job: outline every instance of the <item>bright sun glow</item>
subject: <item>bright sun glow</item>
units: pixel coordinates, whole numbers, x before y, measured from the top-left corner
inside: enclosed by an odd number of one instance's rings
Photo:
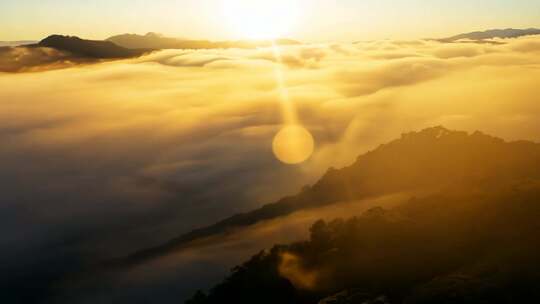
[[[224,2],[223,11],[228,24],[233,34],[243,39],[272,39],[282,37],[289,34],[291,30],[298,21],[299,13],[299,6],[297,1],[275,0],[271,1],[253,0],[228,0]]]

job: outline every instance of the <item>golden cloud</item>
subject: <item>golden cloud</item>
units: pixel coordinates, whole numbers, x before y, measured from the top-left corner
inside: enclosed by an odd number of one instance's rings
[[[0,56],[0,64],[18,72],[38,61],[40,73],[0,73],[0,163],[4,194],[5,218],[27,217],[23,232],[33,237],[12,248],[34,246],[55,237],[42,232],[44,227],[54,227],[59,235],[85,231],[89,234],[107,231],[107,237],[85,241],[101,256],[119,255],[156,242],[238,211],[248,210],[292,193],[316,179],[329,167],[349,164],[361,153],[398,136],[402,131],[438,125],[469,131],[480,130],[503,138],[540,140],[540,107],[538,101],[540,72],[539,37],[505,40],[496,45],[466,43],[448,44],[431,41],[392,41],[289,46],[279,47],[283,61],[276,60],[271,49],[238,50],[167,50],[139,58],[59,69],[47,65],[62,55],[53,50],[38,54],[17,50],[17,62]],[[276,160],[272,152],[272,140],[283,124],[279,85],[276,81],[276,68],[281,69],[290,101],[296,108],[299,121],[313,136],[316,144],[313,156],[300,166],[287,166]],[[3,235],[19,229],[21,224],[5,220]],[[154,221],[144,221],[151,214]]]

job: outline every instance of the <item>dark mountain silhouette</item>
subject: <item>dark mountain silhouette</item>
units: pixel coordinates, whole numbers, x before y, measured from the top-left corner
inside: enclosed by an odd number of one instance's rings
[[[350,304],[365,303],[377,304],[526,303],[540,298],[540,234],[540,222],[540,179],[536,178],[517,180],[507,183],[472,185],[467,182],[450,186],[439,192],[422,198],[413,198],[408,202],[391,210],[374,208],[359,216],[346,220],[338,219],[328,222],[320,220],[312,225],[309,240],[288,245],[276,245],[270,250],[260,252],[242,265],[235,267],[226,279],[206,293],[200,291],[185,304],[246,303]],[[529,164],[538,170],[538,162]]]
[[[78,37],[70,36],[52,35],[35,44],[13,45],[0,47],[0,72],[13,72],[36,71],[44,69],[66,68],[76,65],[94,63],[104,60],[126,59],[141,56],[152,51],[151,49],[127,49],[108,41],[85,40]]]
[[[350,166],[339,170],[331,169],[313,186],[306,187],[296,195],[288,197],[250,212],[233,216],[213,225],[184,234],[160,246],[137,252],[127,257],[108,262],[107,267],[129,267],[162,256],[189,246],[191,242],[211,236],[228,233],[238,228],[249,226],[262,221],[290,214],[296,211],[348,201],[419,189],[436,189],[465,184],[469,186],[505,185],[511,182],[540,178],[540,144],[523,141],[509,143],[479,132],[469,134],[465,132],[451,131],[441,127],[437,127],[405,134],[401,138],[391,142],[361,156]]]
[[[181,48],[183,41],[179,39],[175,38],[164,37],[159,34],[150,32],[145,35],[129,34],[124,34],[113,36],[105,40],[115,43],[120,46],[131,49],[143,48],[166,49],[177,48]],[[208,43],[208,41],[201,40],[200,43]]]
[[[150,49],[128,49],[117,45],[109,41],[86,40],[73,36],[52,35],[40,41],[37,45],[39,47],[47,47],[69,52],[75,56],[87,58],[100,59],[113,59],[137,57],[151,51]]]
[[[234,268],[228,277],[207,292],[198,291],[186,304],[248,303],[349,304],[363,303],[376,304],[523,303],[540,298],[540,221],[540,144],[522,141],[510,143],[478,132],[472,134],[451,131],[438,127],[407,135],[362,156],[352,166],[339,170],[331,170],[316,184],[294,198],[304,209],[318,204],[416,188],[433,190],[415,197],[391,209],[376,207],[350,219],[320,220],[311,225],[309,240],[284,245],[276,245],[269,250],[263,250],[244,263]]]
[[[515,38],[524,36],[535,35],[540,35],[540,29],[533,28],[525,29],[515,29],[509,28],[507,29],[495,29],[483,31],[479,31],[461,34],[446,38],[440,39],[438,41],[445,42],[453,42],[461,40],[479,40],[479,41],[492,39],[497,38]]]
[[[270,41],[220,41],[216,42],[204,40],[185,40],[174,38],[169,38],[153,33],[149,33],[144,36],[129,34],[114,36],[105,41],[97,40],[88,40],[73,36],[53,35],[49,36],[38,43],[28,41],[14,42],[0,42],[0,72],[12,72],[35,71],[46,68],[64,68],[79,64],[99,62],[101,60],[107,60],[124,59],[138,57],[156,50],[167,49],[214,49],[237,48],[250,49],[260,47],[268,47],[274,44]],[[274,43],[281,45],[295,45],[300,43],[296,41],[287,39],[278,39]]]
[[[246,48],[267,47],[272,45],[272,41],[253,41],[249,40],[235,41],[220,41],[198,40],[191,40],[167,37],[154,33],[147,33],[146,35],[128,34],[119,35],[108,38],[107,40],[125,48],[134,49],[139,49],[143,48],[150,49],[213,49],[236,48]],[[295,45],[300,43],[296,41],[287,39],[279,39],[274,43],[281,45]]]

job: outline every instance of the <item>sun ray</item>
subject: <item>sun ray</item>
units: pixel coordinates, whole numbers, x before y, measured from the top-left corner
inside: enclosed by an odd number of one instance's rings
[[[314,140],[312,135],[307,129],[303,127],[298,117],[296,109],[294,104],[290,97],[288,88],[287,88],[284,76],[281,51],[280,47],[272,40],[272,48],[276,63],[274,66],[274,70],[276,81],[276,85],[279,97],[281,108],[283,123],[281,130],[275,136],[272,144],[274,155],[282,162],[288,164],[299,164],[304,162],[312,155],[314,148]]]
[[[274,65],[274,71],[279,98],[281,106],[283,119],[285,124],[297,124],[299,123],[295,107],[294,106],[290,99],[289,92],[285,83],[284,75],[283,70],[282,57],[280,47],[272,40],[272,47],[273,55],[275,59],[277,64]]]

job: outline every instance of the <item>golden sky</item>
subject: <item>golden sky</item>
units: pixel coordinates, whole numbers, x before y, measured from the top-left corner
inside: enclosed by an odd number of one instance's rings
[[[18,0],[0,2],[0,40],[40,39],[52,33],[79,35],[88,38],[103,39],[111,35],[128,32],[133,33],[160,32],[170,36],[213,39],[238,39],[280,35],[307,41],[345,41],[390,38],[396,39],[437,37],[460,33],[465,31],[512,27],[517,28],[540,26],[540,2],[535,0],[490,0],[474,1],[460,0],[454,1],[432,0],[367,0],[363,1],[351,0],[334,1],[326,0],[265,1],[261,0],[204,0],[200,1],[164,0],[119,0],[115,1],[99,0],[92,1],[70,0]]]

